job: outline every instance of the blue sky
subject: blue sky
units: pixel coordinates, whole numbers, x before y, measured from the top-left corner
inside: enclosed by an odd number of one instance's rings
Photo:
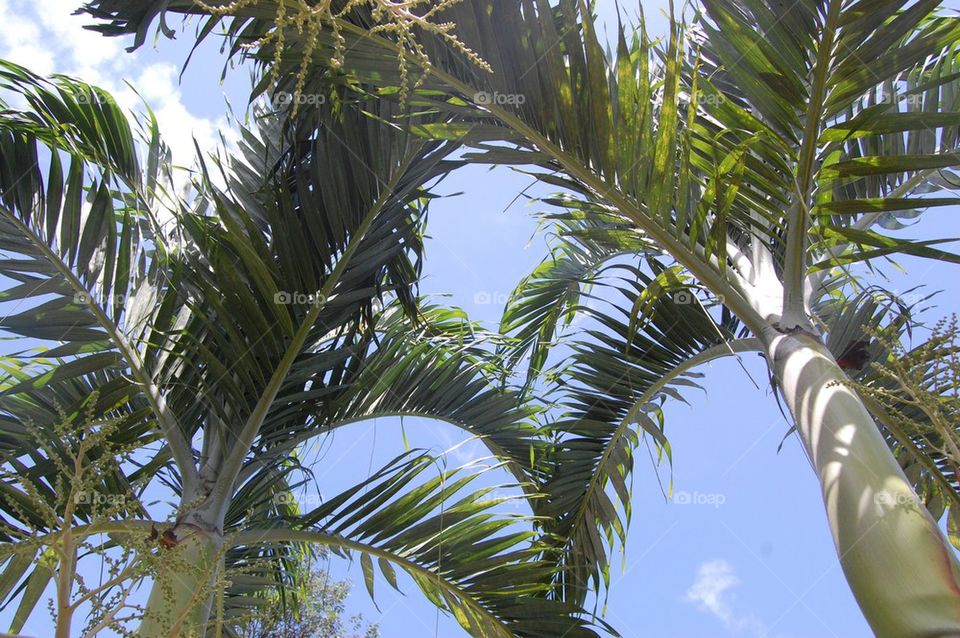
[[[871,635],[844,581],[827,528],[817,482],[795,438],[788,439],[779,455],[777,449],[788,428],[766,384],[767,370],[759,358],[751,354],[742,361],[760,391],[735,361],[723,361],[704,369],[706,393],[690,392],[690,406],[674,403],[667,406],[667,426],[674,452],[674,502],[666,503],[651,464],[638,455],[631,533],[624,557],[615,564],[606,617],[626,638],[679,638],[740,636],[744,638],[859,638]],[[179,85],[177,77],[193,32],[132,55],[123,52],[125,43],[81,31],[82,20],[69,16],[79,0],[48,0],[41,4],[24,0],[0,0],[0,54],[42,73],[67,72],[119,93],[122,103],[134,108],[138,100],[121,80],[130,80],[158,113],[160,124],[180,163],[190,162],[193,135],[203,148],[214,148],[218,130],[225,126],[225,96],[242,109],[248,82],[245,71],[232,72],[223,88],[218,82],[223,61],[214,45],[202,47]],[[432,207],[423,293],[445,296],[445,303],[464,307],[472,317],[496,327],[504,301],[519,279],[541,260],[545,251],[530,214],[541,209],[523,201],[509,205],[531,179],[511,170],[468,167],[444,182],[438,192],[465,194],[436,202]],[[321,494],[332,494],[393,457],[402,444],[397,421],[383,420],[343,430],[327,443],[315,469]],[[379,624],[385,638],[466,635],[452,620],[440,617],[408,581],[404,597],[393,593],[384,582],[378,583],[378,613],[363,590],[359,567],[333,562],[333,573],[358,582],[347,606]],[[956,269],[906,259],[907,274],[892,274],[887,287],[901,291],[923,283],[930,291],[943,290],[937,315],[959,311]],[[460,432],[426,422],[407,422],[404,428],[412,446],[444,450],[462,439]],[[934,209],[908,236],[960,236],[958,209]],[[643,2],[653,33],[663,33],[662,2]],[[49,636],[50,626],[41,608],[24,633]],[[601,20],[615,20],[613,0],[599,0]],[[466,444],[450,461],[456,463],[479,453],[475,444]],[[2,628],[9,620],[10,610],[0,614]]]

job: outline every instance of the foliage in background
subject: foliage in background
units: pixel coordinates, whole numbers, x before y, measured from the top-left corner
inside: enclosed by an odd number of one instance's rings
[[[380,634],[376,624],[366,625],[360,615],[346,616],[345,601],[351,589],[350,583],[345,581],[332,582],[327,570],[319,564],[315,564],[304,584],[303,603],[298,609],[284,608],[276,603],[256,607],[250,620],[238,628],[237,633],[242,638],[378,638]]]

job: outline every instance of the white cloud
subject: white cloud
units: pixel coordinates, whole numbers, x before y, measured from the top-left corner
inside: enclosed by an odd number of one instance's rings
[[[769,631],[764,623],[752,615],[743,615],[735,612],[731,590],[740,584],[733,568],[726,560],[716,559],[700,564],[695,581],[686,594],[687,600],[696,604],[700,610],[709,613],[719,619],[729,631],[737,634],[746,632],[759,638],[768,638]]]
[[[136,87],[143,99],[153,110],[157,118],[161,134],[168,145],[173,149],[175,162],[185,163],[196,154],[193,144],[194,137],[201,151],[212,151],[218,143],[217,130],[226,126],[226,118],[220,118],[216,121],[194,115],[186,107],[177,84],[178,70],[174,65],[167,63],[157,63],[147,67],[131,83]],[[127,86],[124,93],[133,94]]]
[[[218,129],[227,128],[226,117],[211,119],[191,112],[186,106],[179,88],[177,66],[164,62],[146,64],[142,56],[124,51],[126,43],[123,39],[105,37],[82,27],[90,22],[90,17],[73,15],[80,3],[76,0],[47,0],[41,3],[24,0],[0,0],[0,13],[4,18],[0,23],[0,57],[10,60],[42,75],[62,73],[101,87],[111,93],[122,107],[130,111],[142,112],[143,100],[156,113],[161,134],[173,153],[175,164],[192,165],[195,152],[193,141],[194,137],[203,151],[212,151],[218,143]],[[142,100],[126,83],[136,86]]]
[[[0,23],[0,56],[22,65],[30,67],[38,73],[49,74],[55,70],[55,61],[53,52],[44,40],[41,30],[33,21],[24,18],[21,11],[16,10],[16,5],[11,6],[9,0],[0,0],[0,13],[4,18]]]
[[[699,568],[697,578],[687,593],[687,599],[698,604],[703,609],[708,611],[727,623],[733,616],[731,608],[724,595],[729,590],[739,584],[730,564],[722,560],[714,560],[702,564]]]

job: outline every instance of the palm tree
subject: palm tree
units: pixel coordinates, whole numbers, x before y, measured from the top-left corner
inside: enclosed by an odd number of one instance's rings
[[[482,440],[516,485],[528,489],[542,472],[543,442],[532,419],[532,408],[498,383],[501,373],[488,351],[490,338],[459,313],[420,303],[415,294],[429,186],[458,164],[447,158],[457,144],[420,138],[387,123],[397,112],[393,105],[331,93],[330,105],[311,109],[314,127],[300,127],[280,113],[259,113],[230,158],[202,158],[183,196],[152,116],[142,122],[142,142],[115,100],[99,89],[66,77],[43,79],[18,66],[0,61],[0,85],[10,102],[0,102],[0,239],[3,300],[17,303],[0,328],[35,345],[4,357],[0,393],[3,463],[0,595],[20,602],[12,630],[18,632],[51,578],[65,584],[57,603],[61,612],[76,609],[69,589],[77,572],[78,547],[107,533],[106,550],[119,544],[140,549],[144,564],[157,565],[138,636],[202,635],[210,625],[230,636],[250,605],[295,597],[310,546],[358,556],[370,591],[377,570],[393,585],[398,571],[406,572],[432,601],[477,636],[596,635],[574,606],[543,598],[553,573],[527,517],[502,515],[489,488],[471,487],[478,469],[446,469],[424,452],[405,452],[364,481],[312,508],[298,508],[289,495],[310,478],[298,461],[300,445],[352,423],[382,416],[423,416],[463,429]],[[165,488],[178,501],[172,524],[155,521],[138,502],[108,521],[97,520],[91,504],[64,499],[63,456],[88,454],[56,437],[60,421],[115,427],[112,442],[131,452],[134,462],[100,469],[91,481],[105,495]],[[26,433],[46,435],[49,446],[31,446]],[[58,623],[57,636],[71,636],[69,621]],[[51,530],[45,512],[64,526]]]
[[[227,17],[182,0],[146,2],[95,0],[86,7],[107,35],[135,34],[141,43],[155,18],[163,12],[207,14],[203,36],[223,22],[234,53],[271,68],[281,90],[353,82],[381,87],[383,99],[392,99],[416,66],[424,76],[410,106],[447,117],[447,125],[412,128],[432,140],[455,140],[474,148],[470,161],[540,167],[540,179],[571,193],[558,217],[563,245],[514,294],[503,327],[521,340],[518,357],[530,352],[534,371],[541,370],[558,326],[570,313],[587,312],[577,304],[583,288],[610,262],[618,268],[612,309],[594,316],[602,324],[574,345],[574,362],[561,373],[570,409],[556,426],[559,439],[554,475],[538,512],[554,521],[546,528],[556,545],[547,553],[566,562],[557,595],[579,602],[590,580],[602,581],[608,546],[624,535],[623,517],[614,504],[627,502],[626,479],[638,430],[663,438],[654,399],[673,395],[695,365],[737,352],[762,352],[820,481],[828,520],[845,575],[870,625],[879,636],[960,635],[960,570],[952,550],[918,492],[936,491],[957,512],[956,476],[849,384],[852,369],[882,355],[862,342],[861,325],[879,319],[902,328],[896,304],[878,305],[864,276],[851,270],[857,263],[898,253],[956,262],[957,257],[932,247],[940,238],[911,242],[882,233],[881,227],[917,210],[957,203],[957,197],[926,197],[934,191],[957,191],[958,110],[960,19],[938,13],[942,2],[893,0],[704,0],[689,26],[675,21],[664,44],[654,46],[643,31],[618,29],[615,57],[605,56],[584,0],[465,0],[430,18],[454,23],[461,44],[489,65],[489,74],[434,33],[424,32],[418,48],[386,31],[369,32],[376,21],[362,2],[322,30],[304,32],[278,18],[278,0],[231,4]],[[916,467],[909,480],[902,466]]]

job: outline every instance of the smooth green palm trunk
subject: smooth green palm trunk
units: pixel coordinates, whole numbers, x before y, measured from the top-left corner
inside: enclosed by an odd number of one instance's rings
[[[173,531],[178,540],[175,547],[161,550],[162,565],[154,581],[146,609],[145,616],[137,634],[143,638],[191,638],[203,636],[209,617],[210,599],[214,593],[213,584],[220,561],[223,542],[222,536],[187,525],[180,525]]]
[[[764,339],[784,397],[796,421],[797,429],[820,480],[828,518],[844,573],[871,628],[880,638],[960,637],[960,566],[939,528],[917,496],[856,392],[843,383],[847,378],[820,341],[804,334],[786,335],[771,331]]]

